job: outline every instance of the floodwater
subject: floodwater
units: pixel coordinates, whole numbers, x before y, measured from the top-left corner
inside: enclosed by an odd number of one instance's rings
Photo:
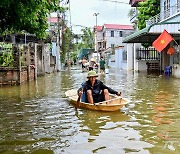
[[[38,80],[19,86],[11,86],[0,88],[0,153],[5,154],[19,153],[58,154],[64,153],[71,154],[89,154],[93,153],[104,154],[119,153],[117,154],[132,153],[138,153],[147,154],[149,153],[168,154],[172,153],[179,154],[180,152],[180,79],[177,79],[161,75],[142,73],[136,73],[111,69],[109,74],[103,75],[99,77],[105,84],[118,91],[122,91],[122,96],[130,100],[129,104],[124,107],[119,111],[115,112],[100,112],[83,109],[75,109],[69,102],[64,94],[66,90],[79,87],[82,82],[86,80],[87,73],[82,73],[80,69],[76,66],[58,73],[52,74],[48,74],[44,77],[38,77]]]

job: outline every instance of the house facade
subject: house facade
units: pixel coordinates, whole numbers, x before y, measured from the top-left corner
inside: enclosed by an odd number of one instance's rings
[[[127,59],[129,59],[133,61],[131,62],[130,60],[128,68],[129,70],[142,71],[147,71],[147,70],[150,65],[156,66],[154,65],[158,64],[160,71],[164,71],[165,67],[167,66],[171,66],[172,68],[172,73],[174,77],[180,78],[180,56],[179,52],[180,48],[179,43],[180,45],[180,0],[161,0],[160,2],[161,8],[160,13],[146,21],[146,28],[143,29],[138,31],[131,35],[123,39],[123,43],[128,43],[128,55]],[[164,30],[164,29],[173,37],[174,41],[173,41],[161,52],[152,52],[154,49],[147,51],[145,49],[145,53],[141,52],[140,53],[141,43],[153,43]],[[172,47],[175,49],[175,53],[173,55],[169,55],[167,52],[170,47]],[[156,53],[158,53],[158,55],[154,56],[152,56]]]
[[[51,51],[50,49],[49,53],[45,53],[49,56],[49,58],[45,60],[50,64],[51,68],[47,69],[46,70],[47,73],[50,73],[54,71],[60,71],[61,69],[60,53],[60,49],[59,45],[61,40],[59,40],[58,33],[61,33],[58,30],[58,22],[61,22],[57,20],[60,20],[60,18],[58,19],[57,13],[51,13],[48,19],[49,27],[49,31],[51,35],[52,39],[51,46]]]
[[[113,67],[123,69],[127,67],[121,67],[121,62],[124,61],[126,66],[126,61],[127,59],[122,60],[122,57],[127,57],[122,55],[126,54],[125,55],[127,54],[127,48],[126,43],[122,43],[123,38],[133,33],[134,31],[134,29],[132,25],[128,25],[110,24],[104,24],[103,26],[99,26],[95,27],[95,49],[101,56],[105,57],[106,61],[107,62],[109,67]]]

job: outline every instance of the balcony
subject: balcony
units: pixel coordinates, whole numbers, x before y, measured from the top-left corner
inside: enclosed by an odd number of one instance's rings
[[[137,23],[138,19],[137,21],[138,10],[134,8],[132,10],[132,15],[130,17],[130,22],[133,23]]]
[[[180,13],[180,3],[177,3],[177,4],[173,6],[166,10],[165,10],[158,14],[146,21],[146,26],[149,26],[156,23],[163,22],[163,21],[168,19],[179,13]]]

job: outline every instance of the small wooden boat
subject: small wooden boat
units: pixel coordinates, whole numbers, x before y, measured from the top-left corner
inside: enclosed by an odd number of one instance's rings
[[[88,103],[84,102],[80,102],[79,105],[80,108],[85,108],[93,110],[102,111],[117,111],[121,109],[124,105],[128,103],[128,100],[119,96],[111,95],[110,93],[110,100],[97,103],[95,105],[93,104]],[[69,90],[65,92],[66,97],[68,97],[71,103],[75,105],[77,105],[77,98],[78,100],[77,90],[75,89],[71,89],[73,90]]]

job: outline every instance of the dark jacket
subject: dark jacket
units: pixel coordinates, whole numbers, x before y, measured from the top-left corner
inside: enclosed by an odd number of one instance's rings
[[[87,90],[92,90],[92,93],[94,102],[99,102],[99,98],[101,95],[104,89],[108,89],[108,92],[112,94],[117,94],[118,92],[103,84],[103,82],[99,80],[96,80],[94,86],[91,86],[91,82],[89,80],[87,81],[86,82],[82,84],[82,88],[78,89],[78,91],[82,90],[83,88],[83,92],[85,92],[86,94]]]

